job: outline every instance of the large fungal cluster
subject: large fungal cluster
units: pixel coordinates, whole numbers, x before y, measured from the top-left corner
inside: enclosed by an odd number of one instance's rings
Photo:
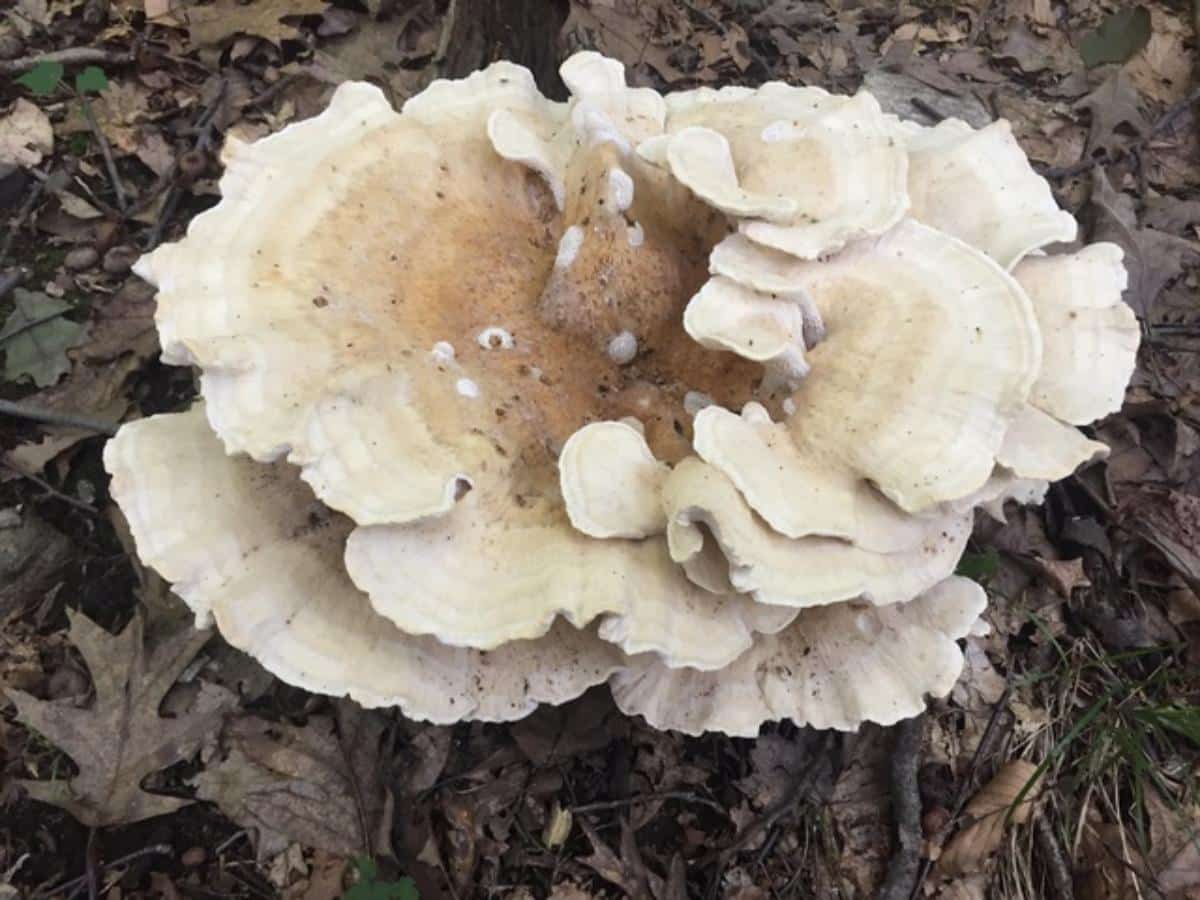
[[[1064,253],[1042,251],[1077,232],[1001,121],[978,131],[952,119],[931,129],[886,116],[868,93],[847,97],[781,84],[667,94],[626,87],[620,63],[582,52],[562,66],[569,102],[543,98],[525,69],[501,62],[460,81],[437,81],[396,113],[372,85],[342,84],[325,113],[253,144],[227,143],[221,204],[194,220],[185,239],[142,258],[136,271],[159,288],[157,322],[166,363],[199,367],[202,398],[190,411],[128,423],[105,451],[114,496],[128,517],[139,550],[198,615],[288,683],[437,721],[513,719],[608,681],[619,706],[661,728],[752,735],[768,719],[847,729],[910,716],[951,687],[963,664],[956,641],[982,626],[983,589],[953,574],[977,508],[1038,501],[1047,484],[1106,451],[1075,429],[1119,407],[1139,340],[1118,248],[1102,244]]]

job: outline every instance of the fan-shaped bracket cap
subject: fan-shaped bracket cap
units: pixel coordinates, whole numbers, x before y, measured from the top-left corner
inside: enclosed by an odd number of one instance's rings
[[[1030,394],[1030,403],[1060,420],[1074,425],[1085,425],[1121,408],[1126,387],[1134,371],[1141,332],[1134,312],[1121,298],[1129,280],[1120,246],[1110,243],[1095,243],[1073,253],[1025,257],[1013,270],[1013,276],[1030,297],[1044,340],[1043,366]]]
[[[693,126],[682,130],[672,136],[668,145],[666,159],[675,178],[694,192],[701,199],[730,216],[766,219],[770,221],[786,222],[796,215],[797,205],[794,200],[780,195],[774,196],[746,190],[740,186],[729,141],[720,133],[708,128]]]
[[[909,603],[874,608],[853,602],[802,610],[792,623],[775,634],[760,638],[749,651],[721,672],[702,673],[684,669],[668,670],[652,657],[637,657],[610,681],[618,705],[629,714],[642,714],[653,727],[697,735],[707,731],[754,738],[764,722],[788,719],[800,725],[851,731],[868,722],[889,725],[923,711],[927,694],[938,697],[948,694],[962,671],[963,657],[955,641],[972,632],[987,604],[983,588],[968,579],[951,576]]]
[[[342,565],[343,547],[353,522],[321,505],[287,462],[257,463],[244,455],[228,456],[209,427],[200,403],[187,412],[159,415],[124,425],[103,451],[113,497],[127,518],[140,558],[159,572],[195,613],[198,627],[215,620],[224,638],[286,683],[311,691],[349,697],[366,706],[400,706],[409,717],[447,724],[463,720],[508,721],[527,715],[541,702],[561,703],[606,680],[624,661],[618,650],[590,629],[580,630],[560,621],[541,639],[508,643],[488,653],[445,645],[433,638],[407,635],[373,610],[367,597],[355,588]]]
[[[1059,208],[1046,179],[1036,173],[1014,137],[1010,123],[1002,119],[978,130],[957,119],[948,119],[929,129],[908,127],[901,132],[907,136],[908,156],[908,192],[911,199],[911,217],[953,235],[988,254],[1004,268],[1009,269],[1029,253],[1053,243],[1074,241],[1079,226],[1073,216]]]
[[[560,483],[568,517],[578,531],[595,538],[645,538],[662,532],[667,525],[660,498],[661,487],[670,469],[655,459],[641,431],[623,422],[609,421],[589,424],[575,432],[565,443],[559,459]]]
[[[805,294],[775,295],[764,294],[721,276],[709,279],[688,304],[684,312],[683,325],[688,334],[704,347],[731,352],[750,360],[768,365],[788,380],[800,379],[810,370],[805,358],[805,325],[812,320],[811,305]]]

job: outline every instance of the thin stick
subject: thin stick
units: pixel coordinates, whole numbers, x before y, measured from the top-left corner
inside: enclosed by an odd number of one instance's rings
[[[430,69],[435,74],[441,72],[443,63],[447,57],[452,33],[456,23],[458,8],[458,0],[450,0],[443,20],[439,38],[431,64]]]
[[[87,63],[117,65],[127,64],[133,61],[133,55],[96,48],[81,47],[28,56],[12,60],[0,61],[0,73],[17,73],[26,71],[41,63],[61,63],[65,65]]]
[[[921,855],[921,803],[918,784],[918,771],[925,730],[925,714],[900,722],[897,728],[897,735],[891,763],[892,797],[897,836],[897,847],[890,861],[885,881],[879,895],[880,900],[908,900],[916,886]]]
[[[154,854],[170,854],[172,850],[171,846],[166,844],[155,844],[133,852],[102,865],[101,869],[108,869],[125,864],[143,856]],[[86,881],[88,877],[86,873],[51,889],[40,892],[34,895],[33,900],[38,900],[76,887]]]
[[[93,516],[100,516],[99,510],[87,503],[62,492],[46,481],[38,476],[20,469],[4,460],[0,460],[0,465],[21,477],[31,481],[55,498]]]
[[[162,241],[165,230],[176,210],[182,194],[177,177],[170,187],[158,216],[147,238],[143,248],[146,253],[152,250]],[[198,133],[193,145],[194,149],[207,152],[212,142],[212,133],[216,116],[226,92],[228,84],[227,80],[222,80],[213,99],[201,113],[196,125]],[[178,176],[178,162],[174,173]]]
[[[568,811],[574,814],[582,814],[613,810],[655,800],[679,800],[707,806],[727,816],[726,810],[715,802],[690,792],[667,791],[640,795],[619,800],[592,803],[568,807]]]
[[[81,92],[78,96],[87,122],[100,147],[107,172],[115,193],[118,207],[123,215],[127,212],[128,206],[127,196],[118,172],[109,142],[98,125],[86,94]]]
[[[43,424],[78,428],[112,436],[116,434],[117,428],[115,424],[92,418],[82,414],[61,412],[33,407],[12,401],[0,399],[0,415],[37,422]]]
[[[215,847],[213,853],[214,857],[218,857],[230,846],[239,839],[248,836],[248,831],[245,829],[240,829]]]
[[[1045,815],[1040,815],[1035,822],[1035,839],[1055,892],[1056,900],[1073,900],[1073,878],[1070,864]]]
[[[70,307],[60,310],[31,320],[21,325],[10,332],[4,333],[0,333],[0,347],[20,335],[50,321],[57,319],[67,312],[72,311]],[[3,296],[4,291],[0,291],[0,296]]]
[[[98,900],[99,891],[95,840],[96,828],[90,827],[88,833],[88,838],[85,852],[86,856],[86,880],[89,900]]]
[[[7,257],[17,233],[21,229],[32,210],[45,189],[45,180],[38,180],[18,212],[15,218],[11,219],[3,243],[0,247],[0,265]]]

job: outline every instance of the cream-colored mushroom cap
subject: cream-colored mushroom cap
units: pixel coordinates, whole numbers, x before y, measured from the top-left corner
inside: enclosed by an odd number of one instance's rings
[[[605,422],[586,425],[568,439],[560,456],[560,483],[568,516],[573,526],[582,533],[598,538],[642,538],[663,532],[665,526],[665,517],[658,497],[668,469],[654,458],[641,431],[623,422]]]
[[[744,358],[770,366],[785,376],[797,378],[809,371],[805,356],[805,326],[810,317],[805,315],[806,298],[802,296],[765,295],[718,276],[710,279],[689,303],[683,316],[683,325],[688,334],[704,347],[733,352]]]
[[[790,399],[798,412],[786,420],[795,447],[787,451],[792,473],[831,484],[845,480],[844,469],[875,484],[883,494],[907,512],[917,512],[971,493],[987,481],[1011,419],[1022,409],[1041,365],[1041,339],[1031,304],[1019,285],[985,254],[938,230],[907,220],[879,239],[857,243],[825,261],[785,263],[769,253],[764,257],[745,244],[733,245],[716,265],[744,283],[785,282],[813,300],[824,337],[806,353],[810,370]],[[763,303],[771,296],[759,291]]]
[[[793,623],[777,634],[760,638],[752,649],[723,671],[710,673],[666,668],[651,656],[637,657],[611,680],[617,704],[629,714],[642,714],[652,726],[696,735],[709,730],[746,738],[756,736],[762,723],[784,719],[817,728],[856,729],[865,721],[888,725],[923,711],[926,695],[946,696],[962,671],[963,657],[955,641],[969,634],[987,604],[983,588],[967,579],[954,577],[942,582],[912,602],[883,608],[852,602],[803,610]]]
[[[911,199],[910,214],[919,221],[952,234],[988,254],[1006,269],[1011,267],[1032,251],[1053,243],[1074,241],[1078,225],[1073,217],[1057,206],[1047,181],[1036,173],[1013,135],[1010,124],[1002,119],[978,130],[957,119],[947,119],[931,129],[908,128],[908,192]]]
[[[1134,370],[1140,334],[1137,318],[1121,296],[1128,282],[1121,247],[1110,243],[1096,243],[1074,253],[1025,257],[1012,273],[1030,298],[1043,336],[1043,363],[1029,400],[1040,409],[1068,424],[1085,425],[1119,409],[1124,399],[1125,388]]]
[[[871,550],[844,540],[819,537],[791,539],[771,529],[755,515],[732,482],[722,472],[696,459],[687,459],[675,467],[663,488],[663,501],[668,520],[667,535],[672,557],[682,564],[699,555],[710,536],[727,559],[729,581],[735,591],[751,593],[761,603],[802,608],[828,604],[860,597],[880,605],[907,601],[952,574],[970,534],[971,514],[956,512],[914,520],[912,526],[893,536],[893,546],[886,550]]]
[[[1031,405],[1027,405],[1011,424],[997,456],[997,462],[1021,478],[1054,481],[1066,477],[1084,464],[1107,457],[1109,448],[1102,443],[1090,440],[1076,428],[1061,422]]]
[[[214,618],[223,636],[287,683],[320,693],[348,696],[367,706],[400,706],[409,717],[445,723],[469,719],[500,721],[521,718],[541,703],[563,703],[606,679],[623,661],[612,645],[562,622],[541,639],[509,643],[490,653],[447,646],[432,638],[406,635],[377,613],[349,579],[342,563],[343,544],[354,523],[323,506],[287,463],[259,464],[244,456],[227,456],[208,426],[201,404],[188,412],[156,416],[126,425],[105,447],[104,463],[112,477],[110,492],[128,519],[140,558],[166,578],[204,626]]]
[[[604,616],[601,633],[631,651],[659,650],[674,664],[719,667],[747,648],[761,613],[749,598],[715,596],[692,585],[662,545],[620,539],[599,543],[572,527],[560,489],[558,456],[566,441],[590,420],[643,419],[647,446],[668,463],[689,451],[678,424],[687,394],[698,391],[726,404],[749,400],[759,381],[757,366],[731,355],[710,354],[677,327],[685,303],[706,279],[707,254],[721,217],[697,202],[655,195],[664,186],[629,165],[620,146],[661,127],[664,107],[653,92],[624,88],[613,62],[582,56],[563,70],[581,95],[566,107],[544,100],[526,70],[502,62],[459,82],[437,81],[395,115],[377,89],[344,84],[325,113],[252,145],[230,145],[221,204],[194,220],[185,241],[156,250],[137,270],[160,287],[158,321],[168,362],[198,364],[209,420],[228,451],[271,462],[284,454],[323,501],[361,526],[348,541],[347,571],[378,610],[409,633],[435,636],[449,644],[488,649],[546,634],[560,614],[579,627]],[[607,352],[614,335],[633,334],[637,353],[618,362]],[[491,328],[513,339],[498,351],[476,339]],[[576,135],[571,154],[555,156],[565,133]],[[630,500],[649,510],[658,501],[638,493]]]
[[[808,259],[836,250],[855,238],[878,235],[898,222],[909,205],[906,190],[907,156],[902,142],[896,139],[876,101],[867,93],[841,98],[816,88],[769,83],[750,93],[744,90],[698,91],[669,97],[666,127],[670,139],[654,139],[638,152],[649,161],[667,164],[675,177],[707,202],[738,220],[740,228],[751,240]]]

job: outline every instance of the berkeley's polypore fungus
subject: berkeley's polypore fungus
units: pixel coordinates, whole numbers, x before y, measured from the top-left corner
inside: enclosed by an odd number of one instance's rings
[[[886,116],[865,92],[849,98],[781,84],[668,94],[626,87],[620,63],[582,52],[562,66],[570,101],[547,101],[524,69],[502,62],[461,81],[437,81],[395,113],[372,85],[343,84],[324,114],[253,144],[227,143],[221,204],[194,220],[185,239],[142,258],[136,271],[159,287],[158,324],[165,362],[200,367],[202,404],[125,426],[104,456],[142,557],[167,577],[194,611],[287,682],[438,721],[510,719],[608,680],[620,707],[664,728],[752,735],[766,719],[842,728],[908,717],[951,687],[963,664],[956,641],[981,625],[983,589],[953,575],[976,508],[1039,500],[1047,483],[1106,451],[1075,429],[1118,407],[1139,341],[1117,248],[1102,244],[1065,254],[1041,249],[1076,232],[1001,122],[979,131],[952,120],[930,130]]]

